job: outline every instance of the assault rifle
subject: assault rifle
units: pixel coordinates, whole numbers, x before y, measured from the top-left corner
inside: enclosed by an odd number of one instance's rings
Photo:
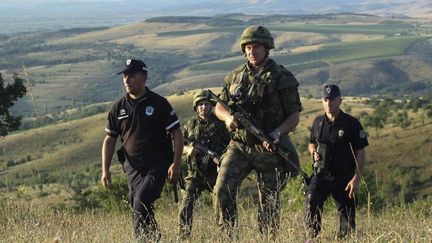
[[[308,186],[310,177],[298,166],[289,159],[289,153],[282,148],[277,144],[274,143],[272,138],[261,130],[252,120],[254,119],[251,116],[244,108],[237,104],[235,102],[229,105],[223,101],[216,95],[210,90],[208,90],[209,94],[221,105],[230,113],[243,129],[255,136],[259,141],[263,142],[267,142],[273,148],[274,152],[279,155],[292,166],[301,174],[304,184]]]
[[[200,154],[208,156],[213,159],[219,159],[220,157],[220,155],[216,152],[209,149],[209,148],[198,142],[194,142],[189,140],[186,138],[184,138],[184,140],[185,144],[196,148],[199,152]]]

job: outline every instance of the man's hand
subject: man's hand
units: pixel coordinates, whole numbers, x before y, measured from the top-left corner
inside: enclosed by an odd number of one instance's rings
[[[111,184],[111,175],[109,171],[105,171],[107,172],[103,172],[101,177],[101,181],[102,185],[106,188],[109,188]]]
[[[269,134],[269,136],[273,139],[273,143],[278,144],[280,140],[281,132],[277,129],[274,130],[274,131]]]
[[[274,151],[274,147],[273,149],[272,145],[267,142],[264,141],[262,145],[268,152],[272,154]]]
[[[239,126],[233,115],[230,115],[228,119],[225,122],[227,128],[231,131],[232,131],[238,128]]]
[[[171,183],[175,183],[180,177],[180,164],[172,163],[168,170],[168,178]]]
[[[357,193],[359,186],[359,182],[360,180],[358,176],[357,175],[353,175],[355,176],[350,180],[345,189],[345,191],[348,191],[348,194],[349,198],[355,198],[355,194]]]
[[[321,160],[321,157],[319,153],[318,153],[315,149],[312,153],[313,158],[315,162],[317,162]]]
[[[274,131],[269,134],[270,138],[272,139],[274,144],[278,144],[280,142],[280,138],[281,134],[279,130],[277,129],[274,130]],[[263,141],[263,146],[268,152],[273,153],[274,151],[274,149],[270,143],[264,142]]]

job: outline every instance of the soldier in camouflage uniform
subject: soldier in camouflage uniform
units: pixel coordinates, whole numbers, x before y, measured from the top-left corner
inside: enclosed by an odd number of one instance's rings
[[[217,176],[217,165],[219,162],[219,158],[213,158],[199,151],[197,147],[189,145],[185,145],[184,150],[187,155],[188,174],[185,179],[186,183],[185,193],[179,215],[179,224],[180,236],[183,238],[189,237],[192,228],[193,210],[194,204],[204,190],[212,192]],[[197,114],[195,117],[188,121],[184,128],[184,137],[194,143],[198,143],[215,152],[220,155],[224,151],[230,140],[229,133],[224,124],[212,113],[212,109],[215,103],[210,97],[207,91],[199,91],[194,95],[193,106]]]
[[[299,121],[299,114],[302,108],[297,88],[299,84],[293,74],[269,58],[269,50],[274,48],[273,38],[267,29],[261,26],[252,26],[245,29],[242,35],[240,43],[241,49],[249,62],[239,66],[226,76],[224,86],[220,98],[227,103],[235,102],[249,112],[259,127],[273,138],[275,143],[281,143],[290,153],[291,161],[298,165],[298,156],[293,145],[287,136],[297,125]],[[280,215],[280,193],[284,188],[291,171],[281,157],[277,155],[268,143],[261,143],[251,134],[242,129],[232,115],[222,106],[222,105],[217,104],[215,110],[217,117],[225,122],[226,126],[233,132],[232,139],[223,157],[216,184],[213,193],[214,204],[218,225],[231,236],[233,227],[237,225],[236,195],[241,181],[254,169],[258,176],[259,203],[258,214],[258,223],[260,232],[266,236],[274,238],[279,227]]]

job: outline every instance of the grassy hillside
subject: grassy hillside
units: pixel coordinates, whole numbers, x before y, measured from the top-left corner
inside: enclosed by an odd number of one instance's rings
[[[59,237],[68,241],[131,241],[129,213],[124,198],[115,204],[110,193],[122,193],[114,189],[110,191],[101,190],[98,185],[100,176],[100,153],[106,114],[102,113],[83,119],[50,125],[45,127],[12,134],[0,140],[0,176],[2,180],[0,186],[0,216],[3,223],[0,228],[0,241],[45,241]],[[432,142],[432,118],[426,115],[430,111],[423,108],[414,111],[407,108],[410,125],[406,128],[401,128],[391,121],[395,115],[389,115],[388,121],[383,128],[366,127],[370,145],[367,149],[366,170],[359,199],[359,206],[357,226],[359,230],[350,240],[355,241],[390,241],[395,240],[428,241],[432,238],[427,222],[431,220],[429,195],[432,191],[431,169],[430,165]],[[302,222],[303,193],[299,180],[295,180],[283,191],[283,202],[281,234],[275,242],[297,241],[306,237]],[[250,242],[253,238],[257,242],[267,242],[257,234],[256,221],[254,175],[243,183],[239,201],[239,209],[241,242]],[[314,117],[322,113],[322,105],[318,99],[302,98],[304,110],[301,114],[301,123],[291,135],[299,153],[303,167],[309,174],[311,170],[310,157],[307,151],[309,129]],[[193,241],[212,241],[222,239],[220,232],[214,230],[214,224],[210,205],[211,199],[209,194],[205,194],[200,201],[194,221]],[[172,201],[170,192],[166,188],[156,207],[157,215],[164,237],[164,241],[176,242],[177,232],[176,222],[177,207]],[[168,97],[183,122],[194,114],[191,107],[193,92]],[[341,108],[364,120],[364,113],[373,114],[375,109],[369,104],[365,104],[366,99],[345,97]],[[329,201],[325,206],[324,229],[320,240],[331,242],[336,232],[336,212],[333,201]],[[124,176],[115,158],[112,169],[115,181],[124,180]],[[104,211],[93,209],[85,209],[99,196],[104,203]],[[97,222],[105,222],[102,229]],[[113,228],[108,232],[104,232],[107,227]],[[99,193],[92,196],[91,191]],[[120,227],[122,232],[114,230]],[[212,233],[204,233],[210,229]]]
[[[283,24],[269,25],[269,30],[272,31],[303,32],[308,32],[328,34],[342,33],[359,34],[364,34],[393,35],[397,33],[413,30],[413,27],[409,24],[401,22],[402,23],[378,24],[372,24],[364,25],[354,24],[356,25],[348,24],[341,25],[337,24],[326,25],[322,24]],[[221,32],[239,32],[241,33],[246,26],[235,26],[233,27],[218,27],[193,30],[188,30],[168,31],[157,33],[161,36],[178,36],[202,34]]]
[[[103,129],[106,121],[106,112],[86,118],[68,122],[64,122],[40,128],[12,134],[0,140],[0,152],[1,156],[0,165],[4,171],[0,172],[4,180],[2,185],[4,190],[7,188],[16,190],[19,185],[30,185],[42,175],[47,181],[55,183],[60,181],[65,171],[79,174],[85,171],[94,171],[96,178],[100,171],[100,156],[101,145],[104,135]],[[432,136],[432,119],[427,116],[425,110],[421,109],[415,113],[409,110],[410,125],[405,130],[397,126],[390,118],[384,128],[378,130],[368,126],[370,145],[367,149],[367,176],[369,184],[375,181],[376,192],[385,187],[394,195],[405,192],[408,200],[418,197],[423,197],[432,191],[432,182],[429,176],[432,171],[428,164],[431,158],[430,149],[432,145],[432,140],[428,137]],[[296,144],[305,168],[310,171],[310,159],[307,150],[309,131],[313,118],[322,113],[322,107],[318,99],[302,99],[304,109],[299,126],[291,136]],[[193,114],[191,103],[193,92],[188,92],[183,95],[175,95],[168,98],[180,116],[183,123]],[[346,98],[342,109],[347,109],[357,117],[373,113],[373,108],[369,105],[365,105],[363,99],[357,98]],[[120,172],[117,162],[113,162],[115,171]],[[403,192],[407,187],[410,191]]]
[[[30,94],[16,106],[15,111],[28,117],[75,108],[99,102],[106,102],[119,95],[120,77],[113,75],[121,68],[123,59],[132,57],[144,59],[149,67],[149,86],[164,94],[170,94],[179,90],[187,90],[201,87],[218,86],[225,73],[243,60],[238,44],[240,35],[245,26],[254,25],[263,25],[269,28],[274,36],[276,47],[272,54],[276,60],[301,76],[309,76],[318,69],[336,69],[348,62],[352,63],[352,67],[345,70],[348,83],[358,82],[357,75],[353,75],[359,62],[374,63],[376,58],[387,60],[392,59],[396,56],[417,57],[425,64],[423,70],[430,69],[430,55],[425,54],[432,50],[432,44],[424,39],[431,35],[430,21],[424,20],[384,18],[372,16],[341,14],[342,15],[267,16],[230,15],[204,18],[196,17],[163,17],[126,25],[107,28],[78,28],[58,31],[17,34],[0,38],[0,70],[7,80],[15,71],[29,80]],[[419,71],[417,67],[406,65],[403,70],[407,73],[408,80]],[[322,79],[312,81],[311,87],[320,86]],[[392,86],[392,78],[385,79],[386,86]],[[412,93],[427,93],[424,87]],[[410,48],[417,43],[423,43],[421,48]],[[308,86],[301,86],[302,92],[306,94]],[[370,70],[379,76],[380,69]],[[423,80],[426,87],[431,81]],[[355,89],[351,89],[352,94],[357,94]],[[361,94],[369,94],[371,90]]]
[[[273,57],[277,62],[296,72],[316,67],[330,65],[371,58],[396,56],[405,54],[408,48],[417,42],[426,40],[428,38],[420,37],[403,37],[399,38],[388,38],[380,40],[360,41],[354,41],[338,43],[333,43],[322,45],[318,50],[296,54],[275,54]],[[228,72],[238,65],[244,63],[244,57],[237,57],[224,60],[220,60],[207,63],[199,64],[190,67],[190,70],[203,72],[206,71],[221,71]]]
[[[100,163],[100,154],[101,146],[104,136],[104,128],[106,124],[107,113],[101,113],[87,118],[65,122],[26,131],[10,135],[0,139],[1,156],[0,165],[5,166],[10,160],[15,161],[17,165],[9,167],[2,175],[13,181],[16,179],[30,182],[33,178],[34,171],[47,173],[53,178],[61,177],[65,170],[70,171],[83,171],[88,167],[92,167],[96,164]],[[168,98],[183,120],[191,115],[194,109],[190,108],[192,94],[187,94],[183,96],[175,96]]]

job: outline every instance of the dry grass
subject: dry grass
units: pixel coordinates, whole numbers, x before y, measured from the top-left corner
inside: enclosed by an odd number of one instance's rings
[[[0,242],[45,242],[55,239],[61,239],[65,242],[134,242],[132,235],[131,221],[129,213],[105,213],[91,210],[86,212],[76,213],[67,210],[61,211],[48,210],[47,208],[37,208],[20,203],[15,203],[11,201],[4,201],[1,210]],[[430,206],[424,205],[421,209],[414,209],[409,207],[388,209],[378,214],[369,214],[362,208],[357,214],[357,231],[346,241],[351,242],[431,242],[432,234]],[[218,230],[214,221],[213,213],[209,205],[199,204],[195,211],[193,232],[189,242],[226,242],[224,235]],[[305,231],[303,224],[303,213],[301,208],[287,208],[286,203],[282,213],[280,232],[275,242],[297,242],[306,240]],[[236,233],[236,242],[268,242],[267,238],[260,235],[257,227],[255,206],[243,199],[239,208],[239,227]],[[168,204],[162,198],[156,210],[157,219],[163,235],[162,242],[179,242],[177,235],[178,230],[177,221],[177,205]],[[324,213],[323,230],[317,241],[332,242],[337,231],[337,217],[336,212],[334,208]]]
[[[104,41],[113,41],[124,38],[142,35],[154,34],[158,32],[178,30],[179,29],[191,29],[203,27],[203,25],[178,24],[150,23],[135,23],[133,24],[125,25],[102,30],[89,32],[84,33],[72,36],[50,41],[49,44],[67,44],[88,43]]]

